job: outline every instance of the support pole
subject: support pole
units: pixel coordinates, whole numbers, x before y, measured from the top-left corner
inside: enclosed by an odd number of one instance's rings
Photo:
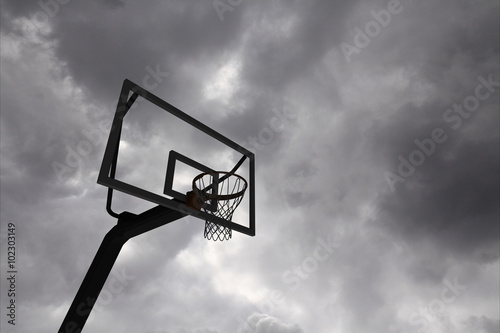
[[[131,238],[156,228],[174,221],[185,216],[184,214],[162,206],[157,206],[139,215],[137,215],[127,212],[120,214],[117,224],[106,234],[71,305],[58,332],[61,333],[80,333],[84,326],[111,270],[118,256],[123,245]]]

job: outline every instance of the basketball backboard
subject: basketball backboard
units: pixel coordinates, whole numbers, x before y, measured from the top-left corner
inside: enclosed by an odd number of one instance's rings
[[[109,188],[108,206],[112,205],[110,196],[113,190],[199,218],[247,235],[255,236],[255,155],[227,137],[129,80],[125,80],[123,84],[104,155],[97,182]],[[248,183],[248,187],[241,203],[230,221],[201,210],[197,210],[186,205],[186,193],[192,190],[192,181],[199,174],[214,171],[224,171],[241,175]]]

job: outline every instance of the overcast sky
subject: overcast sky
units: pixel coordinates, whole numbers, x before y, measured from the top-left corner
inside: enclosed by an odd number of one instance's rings
[[[55,0],[29,1],[1,0],[1,332],[56,332],[106,232],[117,222],[105,212],[106,188],[95,183],[123,79],[130,79],[256,153],[257,169],[257,236],[234,235],[231,241],[215,243],[203,239],[203,222],[189,217],[128,241],[111,272],[115,285],[106,284],[83,332],[158,333],[351,333],[355,332],[386,333],[495,333],[499,332],[499,2],[494,0],[255,1],[245,0],[186,1]],[[16,228],[16,326],[8,324],[7,238],[9,222]],[[132,153],[161,146],[169,134],[153,126],[157,120],[144,118],[134,136]],[[145,204],[124,198],[122,203],[128,211],[141,212]],[[202,155],[205,151],[188,140],[185,145]]]

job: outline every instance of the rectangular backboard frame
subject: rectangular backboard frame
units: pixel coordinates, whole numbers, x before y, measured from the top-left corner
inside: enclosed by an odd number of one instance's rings
[[[124,80],[116,110],[98,177],[97,183],[107,187],[148,201],[180,212],[184,214],[194,216],[203,220],[207,220],[222,226],[228,227],[235,231],[251,236],[255,236],[255,155],[251,152],[223,135],[197,120],[131,81],[127,79]],[[198,211],[189,207],[181,200],[175,196],[171,199],[143,189],[125,182],[119,180],[115,178],[115,173],[120,141],[123,120],[138,95],[155,105],[174,116],[184,121],[213,138],[237,151],[249,159],[249,188],[245,196],[249,196],[249,221],[248,226],[225,220],[216,216],[207,213],[203,211]]]
[[[168,157],[167,168],[164,186],[164,194],[170,196],[183,202],[186,202],[186,194],[178,191],[174,189],[174,178],[177,161],[179,161],[195,169],[199,170],[200,173],[214,172],[216,171],[192,159],[173,150],[171,150]],[[217,201],[213,200],[209,200],[209,203],[204,203],[203,206],[205,210],[215,211],[217,208]],[[212,184],[215,186],[217,184]]]

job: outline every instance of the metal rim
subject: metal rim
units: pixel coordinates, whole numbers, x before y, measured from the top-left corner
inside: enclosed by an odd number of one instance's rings
[[[248,183],[245,178],[237,174],[228,172],[220,171],[214,171],[202,173],[197,176],[193,179],[192,186],[194,192],[198,195],[202,190],[197,187],[196,184],[197,181],[207,175],[220,174],[224,174],[228,176],[226,177],[234,176],[240,179],[245,183],[243,189],[238,192],[231,194],[224,195],[214,194],[210,194],[206,193],[204,194],[208,199],[213,200],[229,200],[237,198],[243,195],[248,187]]]

